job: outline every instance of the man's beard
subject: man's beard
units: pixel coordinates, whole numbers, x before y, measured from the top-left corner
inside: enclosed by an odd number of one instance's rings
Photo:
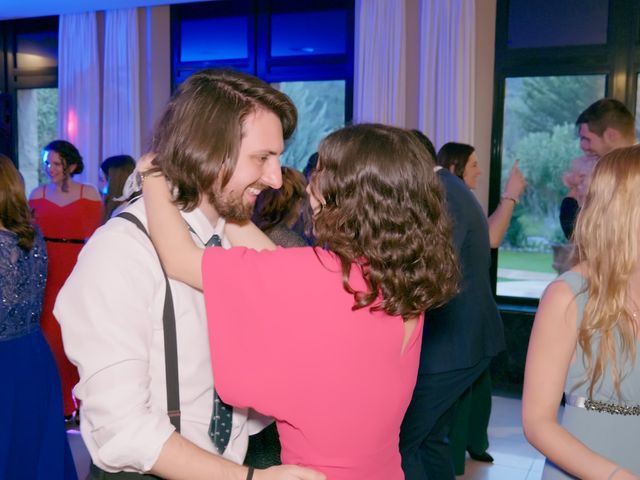
[[[219,215],[227,220],[237,222],[243,222],[251,219],[254,208],[254,204],[245,204],[243,201],[243,195],[234,195],[234,192],[224,194],[221,189],[214,187],[213,195],[211,197],[212,204]]]

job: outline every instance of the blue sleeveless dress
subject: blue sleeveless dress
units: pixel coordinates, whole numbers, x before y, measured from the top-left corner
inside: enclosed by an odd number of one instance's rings
[[[11,232],[0,230],[0,366],[0,478],[15,480],[39,480],[47,479],[76,480],[77,476],[67,439],[64,424],[60,382],[56,366],[50,349],[40,329],[40,319],[47,268],[47,256],[43,238],[38,231],[33,249],[26,253],[17,244],[17,237]]]
[[[638,437],[640,433],[640,416],[612,414],[585,409],[567,404],[562,415],[561,425],[589,448],[612,461],[640,476],[640,450],[638,446]],[[602,380],[594,391],[592,400],[628,406],[640,405],[640,345],[636,342],[638,350],[635,365],[631,368],[625,364],[626,374],[620,385],[622,400],[617,397],[609,369],[605,372]],[[578,344],[576,350],[576,359],[570,366],[565,385],[565,395],[588,398],[588,384],[578,385],[584,379],[585,369],[582,350]],[[567,271],[558,278],[563,281],[570,287],[576,298],[577,314],[577,325],[581,323],[588,296],[586,289],[586,281],[582,275],[573,271]],[[543,471],[542,480],[555,480],[576,478],[564,472],[547,460]],[[597,352],[599,340],[595,339],[592,351]]]

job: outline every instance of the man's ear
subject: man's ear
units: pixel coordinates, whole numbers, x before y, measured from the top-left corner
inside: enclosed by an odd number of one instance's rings
[[[455,167],[454,165],[450,165],[448,169],[450,172],[451,173],[455,175]]]
[[[617,130],[608,126],[604,131],[602,137],[605,142],[609,144],[616,145],[619,143],[622,138],[621,133]]]

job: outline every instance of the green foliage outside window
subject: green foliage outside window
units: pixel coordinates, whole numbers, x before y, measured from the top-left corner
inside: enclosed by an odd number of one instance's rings
[[[503,245],[513,248],[550,251],[551,244],[564,241],[558,218],[560,202],[568,190],[562,183],[562,175],[569,167],[572,160],[581,154],[575,126],[575,121],[580,112],[593,102],[603,96],[605,89],[605,76],[558,76],[552,77],[508,78],[507,84],[504,115],[502,177],[503,185],[515,160],[520,159],[520,167],[529,184],[515,212]]]
[[[37,100],[37,117],[38,127],[37,132],[38,152],[41,152],[43,147],[53,140],[57,139],[57,128],[58,100],[57,89],[52,88],[50,89],[38,89],[35,91]],[[44,183],[48,181],[41,162],[39,162],[38,177],[40,183]]]
[[[345,83],[342,79],[333,81],[316,81],[282,82],[277,86],[292,99],[298,110],[298,126],[293,136],[288,142],[284,153],[281,159],[282,164],[302,171],[306,165],[310,155],[317,151],[320,141],[330,133],[344,126],[345,122]]]

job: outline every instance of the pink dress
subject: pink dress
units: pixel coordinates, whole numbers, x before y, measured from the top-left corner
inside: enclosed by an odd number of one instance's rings
[[[325,473],[329,480],[404,480],[399,451],[399,429],[416,383],[423,323],[421,319],[403,353],[404,328],[402,319],[366,309],[352,311],[353,297],[342,288],[340,263],[332,253],[307,247],[261,252],[240,248],[226,249],[208,248],[203,258],[202,270],[215,384],[222,399],[233,405],[252,408],[276,419],[282,447],[282,462],[310,467]],[[354,268],[350,284],[357,289],[364,289],[364,282]]]

